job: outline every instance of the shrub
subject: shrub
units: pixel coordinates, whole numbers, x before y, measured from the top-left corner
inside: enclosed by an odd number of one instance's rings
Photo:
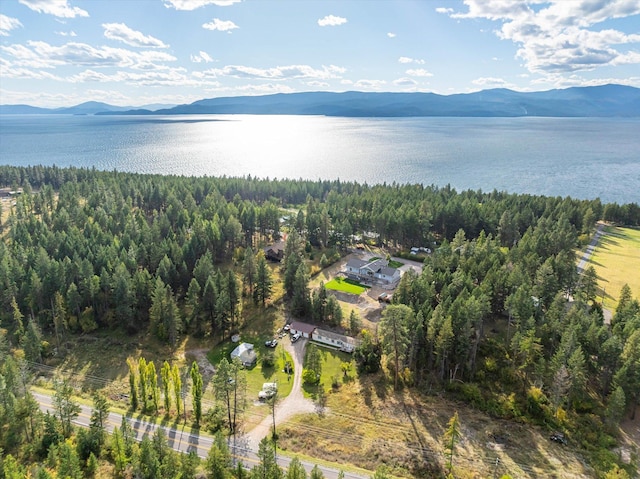
[[[319,383],[319,379],[320,379],[319,375],[317,375],[315,371],[308,369],[303,369],[302,377],[303,381],[305,384],[316,385]]]

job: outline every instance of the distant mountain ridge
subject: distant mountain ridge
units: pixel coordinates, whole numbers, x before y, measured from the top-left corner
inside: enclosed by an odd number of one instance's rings
[[[32,114],[59,114],[82,115],[92,115],[100,113],[122,113],[130,111],[135,107],[129,106],[116,106],[101,102],[89,101],[71,107],[49,108],[43,108],[20,104],[18,105],[0,105],[0,114],[15,114],[19,115]],[[151,112],[150,108],[167,108],[168,105],[148,105],[142,108],[147,112]]]
[[[350,117],[405,117],[428,116],[477,117],[510,117],[533,116],[560,117],[640,117],[640,89],[628,86],[610,84],[601,86],[581,87],[534,92],[521,92],[505,89],[493,89],[463,94],[441,95],[433,93],[379,93],[351,91],[342,93],[326,92],[311,92],[204,99],[188,104],[152,111],[144,108],[130,109],[91,102],[67,109],[56,109],[50,113],[117,115],[172,115],[195,114],[261,114],[316,115]],[[0,106],[0,113],[11,113],[5,109],[21,107],[28,114],[30,107],[23,105]],[[10,111],[16,114],[24,114],[18,111]],[[99,105],[105,106],[101,111]]]

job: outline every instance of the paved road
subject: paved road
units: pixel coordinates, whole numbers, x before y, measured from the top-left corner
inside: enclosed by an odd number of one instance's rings
[[[185,453],[195,450],[200,458],[206,458],[214,439],[208,434],[187,432],[183,425],[157,425],[149,422],[139,417],[131,417],[126,417],[136,436],[136,440],[140,441],[145,437],[152,437],[157,428],[164,428],[167,437],[169,446],[174,450]],[[230,445],[230,449],[235,453],[235,458],[250,468],[259,463],[256,451],[249,445],[247,440],[240,439],[237,446]],[[42,411],[54,413],[53,401],[52,396],[36,392],[32,392]],[[81,410],[77,418],[73,421],[76,426],[88,427],[90,422],[92,407],[80,404]],[[107,432],[111,433],[115,427],[120,427],[122,422],[122,414],[111,412],[108,417],[106,425]],[[339,471],[336,469],[318,465],[326,479],[337,479]],[[286,470],[292,458],[278,454],[277,459],[278,464]],[[366,479],[369,477],[345,471],[345,478],[350,479]],[[301,461],[308,473],[315,466],[312,462]]]
[[[598,224],[597,229],[592,240],[588,246],[578,264],[577,269],[579,274],[583,273],[586,265],[594,251],[600,238],[603,233],[604,229],[604,224]]]

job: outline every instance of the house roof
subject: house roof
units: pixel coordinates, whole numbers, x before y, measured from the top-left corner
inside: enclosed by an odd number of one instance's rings
[[[281,240],[266,247],[264,249],[265,252],[271,250],[275,252],[282,251],[284,251],[285,247],[285,242]]]
[[[343,343],[354,344],[355,346],[355,339],[351,337],[337,333],[325,330],[320,329],[316,329],[316,333],[321,336],[331,339],[342,341]]]
[[[346,266],[352,268],[359,269],[363,266],[367,264],[367,262],[362,260],[358,258],[352,258],[347,262]]]
[[[252,360],[256,355],[253,344],[247,343],[242,343],[236,347],[231,353],[231,357],[233,358],[237,357],[243,361]]]
[[[397,270],[396,268],[388,267],[383,267],[385,268],[381,268],[380,273],[386,276],[394,276]]]
[[[294,321],[290,324],[290,328],[296,331],[298,331],[307,334],[311,334],[316,328],[316,326],[306,323]]]

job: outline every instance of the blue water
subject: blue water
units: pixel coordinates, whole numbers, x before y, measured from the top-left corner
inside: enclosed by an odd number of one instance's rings
[[[96,116],[8,116],[0,116],[0,164],[94,167],[105,170],[186,175],[235,176],[251,175],[255,177],[353,180],[370,183],[419,183],[442,186],[449,184],[458,189],[506,190],[510,192],[565,196],[587,199],[599,197],[604,201],[621,203],[640,202],[640,119],[541,118],[342,118],[311,116],[273,116],[225,115],[148,117]]]

